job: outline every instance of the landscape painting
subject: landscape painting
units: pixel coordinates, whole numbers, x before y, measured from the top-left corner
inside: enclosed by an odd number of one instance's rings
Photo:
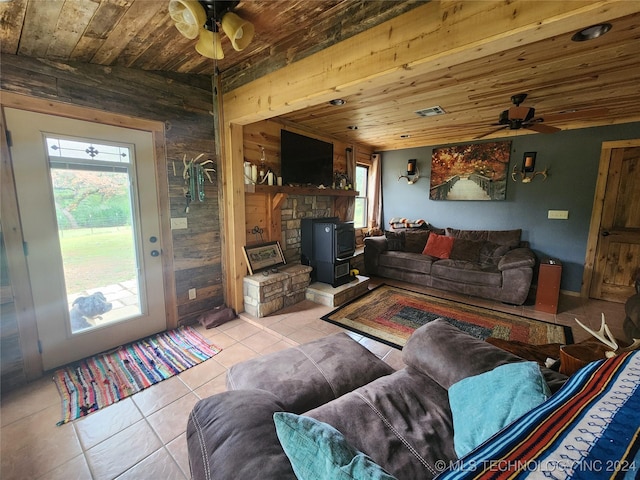
[[[433,150],[431,168],[430,200],[504,200],[506,196],[507,175],[510,157],[511,141],[461,145],[438,148]]]

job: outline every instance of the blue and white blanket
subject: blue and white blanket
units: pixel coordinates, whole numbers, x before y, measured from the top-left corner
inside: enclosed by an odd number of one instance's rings
[[[588,365],[571,377],[559,392],[542,404],[526,414],[454,464],[437,479],[512,479],[516,478],[583,479],[639,479],[640,473],[640,352],[636,351]]]

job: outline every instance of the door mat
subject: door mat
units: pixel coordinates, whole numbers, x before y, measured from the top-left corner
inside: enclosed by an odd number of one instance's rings
[[[184,371],[216,355],[221,349],[211,344],[191,327],[182,328],[161,333],[127,345],[85,359],[55,371],[53,379],[62,398],[62,419],[57,425],[61,425],[119,401],[157,383]]]
[[[483,340],[489,337],[518,341],[537,345],[551,343],[573,343],[571,328],[472,305],[452,301],[383,284],[322,317],[326,321],[398,348],[402,348],[415,329],[437,318],[442,318],[462,330]]]

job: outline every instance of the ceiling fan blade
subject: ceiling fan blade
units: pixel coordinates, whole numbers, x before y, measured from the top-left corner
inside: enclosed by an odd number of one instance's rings
[[[555,133],[561,130],[560,128],[555,127],[543,124],[544,123],[534,123],[532,124],[528,124],[524,125],[524,128],[530,129],[536,131],[540,133]]]
[[[509,108],[508,113],[508,120],[528,120],[532,115],[530,114],[531,108],[527,107],[514,106]]]
[[[509,125],[504,125],[499,128],[492,130],[486,133],[476,137],[473,139],[481,139],[499,131],[509,127]]]
[[[597,117],[609,114],[608,108],[604,107],[599,107],[597,108],[593,108],[573,111],[569,112],[554,114],[547,115],[541,116],[545,122],[550,122],[583,118]]]

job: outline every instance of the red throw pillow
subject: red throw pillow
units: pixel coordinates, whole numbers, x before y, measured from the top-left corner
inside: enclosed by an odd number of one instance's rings
[[[437,234],[432,232],[429,237],[422,253],[426,255],[437,257],[442,259],[449,258],[454,242],[454,237],[449,237]]]

